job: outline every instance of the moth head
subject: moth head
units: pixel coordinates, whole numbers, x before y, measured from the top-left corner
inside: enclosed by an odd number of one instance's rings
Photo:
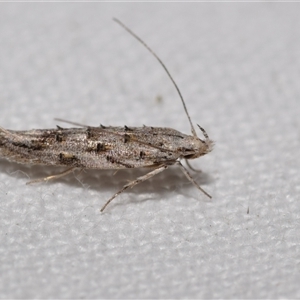
[[[189,154],[184,158],[189,159],[194,159],[204,155],[212,151],[214,144],[214,143],[209,137],[205,130],[200,126],[197,124],[199,128],[202,132],[204,136],[204,139],[199,138],[198,136],[194,136],[193,139],[193,151],[194,149],[193,153]]]

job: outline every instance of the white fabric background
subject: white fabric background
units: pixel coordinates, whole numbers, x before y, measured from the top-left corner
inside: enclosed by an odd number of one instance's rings
[[[100,215],[99,210],[108,198],[129,180],[143,174],[143,170],[121,171],[114,175],[112,171],[89,171],[52,182],[30,186],[25,185],[29,178],[38,178],[59,172],[56,168],[19,165],[0,159],[0,272],[0,298],[197,298],[300,298],[300,264],[300,214],[299,203],[300,181],[300,117],[300,33],[299,4],[253,3],[179,3],[175,4],[123,3],[0,3],[0,126],[11,129],[53,128],[58,123],[52,119],[56,117],[92,125],[167,126],[189,133],[190,129],[177,94],[166,74],[151,55],[137,42],[111,19],[117,16],[147,42],[158,54],[169,68],[182,91],[193,121],[204,127],[216,144],[213,153],[192,162],[193,166],[203,170],[203,174],[194,174],[195,178],[214,198],[210,201],[186,180],[180,170],[174,167],[119,197]]]

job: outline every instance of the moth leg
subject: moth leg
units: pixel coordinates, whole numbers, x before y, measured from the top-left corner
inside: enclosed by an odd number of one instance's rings
[[[126,189],[131,188],[140,183],[149,179],[159,173],[165,170],[168,166],[166,165],[162,165],[146,174],[137,178],[136,180],[132,181],[125,185],[124,185],[122,189],[121,189],[110,198],[101,209],[100,211],[103,212],[104,210],[110,202],[120,194],[126,190]]]
[[[189,181],[193,183],[200,191],[204,193],[207,197],[212,198],[205,190],[200,187],[192,177],[190,174],[184,167],[181,163],[182,162],[178,161],[176,163],[182,170],[185,175]]]
[[[187,165],[191,170],[195,172],[202,173],[202,170],[198,169],[196,169],[193,167],[192,166],[186,158],[185,161]]]
[[[33,180],[30,181],[26,183],[27,185],[36,183],[50,180],[56,179],[64,176],[70,173],[77,168],[73,167],[72,167],[60,173],[52,175],[46,177]]]

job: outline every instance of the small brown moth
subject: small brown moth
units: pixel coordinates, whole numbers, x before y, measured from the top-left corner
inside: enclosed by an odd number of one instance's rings
[[[210,198],[212,197],[198,185],[180,161],[184,158],[191,169],[188,160],[197,158],[206,154],[212,150],[213,144],[204,129],[198,125],[204,136],[204,140],[198,137],[187,110],[184,100],[177,85],[166,67],[157,55],[133,32],[118,20],[113,19],[148,49],[165,70],[176,88],[191,127],[192,135],[187,135],[171,128],[153,127],[116,127],[108,126],[92,127],[72,122],[64,121],[70,124],[83,127],[84,128],[63,128],[59,126],[55,129],[37,129],[25,131],[18,131],[8,130],[0,127],[0,157],[17,163],[45,165],[68,166],[67,170],[61,173],[28,182],[28,184],[55,179],[65,175],[76,169],[114,169],[137,168],[153,168],[150,172],[126,184],[105,203],[101,210],[101,213],[111,201],[125,190],[131,188],[140,183],[163,171],[173,164],[179,166],[187,178],[201,191]]]

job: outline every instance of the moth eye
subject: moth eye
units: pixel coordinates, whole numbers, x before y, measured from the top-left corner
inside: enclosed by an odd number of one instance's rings
[[[181,147],[180,146],[179,151],[184,152],[194,152],[194,149],[190,148]]]

